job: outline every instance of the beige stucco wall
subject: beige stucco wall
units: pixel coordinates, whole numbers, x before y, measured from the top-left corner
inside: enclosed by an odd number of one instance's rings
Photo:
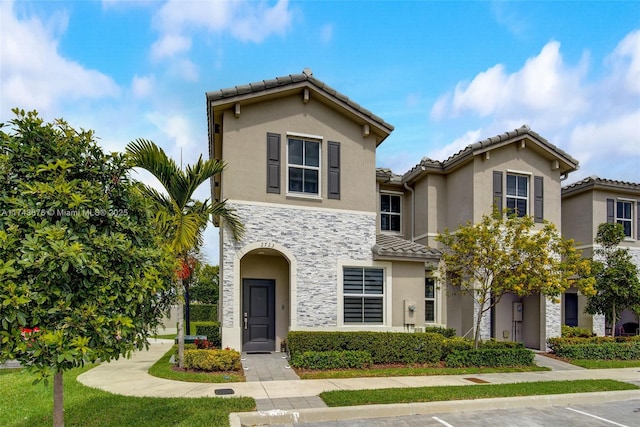
[[[637,210],[637,204],[640,200],[640,196],[621,192],[595,190],[597,191],[593,191],[593,210],[592,231],[595,238],[599,224],[603,223],[607,221],[607,213],[606,200],[608,199],[632,201],[632,235],[630,239],[625,239],[621,244],[621,246],[632,248],[640,248],[640,240],[636,240],[637,234],[637,216],[639,213]]]
[[[248,254],[242,258],[240,267],[241,283],[245,279],[266,279],[275,280],[275,317],[276,351],[280,350],[280,342],[286,338],[289,329],[290,307],[289,264],[283,256],[260,255]]]
[[[567,197],[562,200],[562,233],[564,237],[574,239],[577,245],[590,245],[594,240],[597,229],[597,224],[595,231],[593,225],[595,218],[594,211],[593,192],[589,191],[571,197]],[[606,222],[606,203],[605,205],[604,218],[602,222]]]
[[[317,208],[332,208],[374,212],[376,208],[375,159],[376,138],[373,134],[367,137],[362,137],[362,127],[336,111],[312,98],[306,105],[298,94],[287,97],[254,104],[242,105],[240,116],[236,118],[230,110],[224,112],[222,122],[223,136],[222,157],[228,165],[222,176],[222,199],[241,200],[296,205]],[[321,152],[321,199],[287,196],[287,132],[318,136],[322,137]],[[280,164],[281,194],[271,194],[266,192],[266,179],[267,149],[266,136],[268,132],[281,134],[281,160]],[[327,199],[327,141],[341,142],[341,199],[337,200]]]
[[[393,301],[392,314],[392,327],[405,327],[407,323],[419,328],[426,326],[443,325],[446,323],[446,312],[442,309],[445,296],[445,291],[437,280],[436,283],[436,322],[426,324],[425,319],[425,268],[423,263],[417,262],[406,262],[394,261],[392,269],[392,278],[393,282],[392,297]],[[416,302],[416,310],[412,316],[405,317],[404,300]]]
[[[552,170],[552,162],[541,155],[531,147],[519,148],[519,144],[510,144],[490,151],[489,160],[483,155],[475,156],[473,170],[474,174],[473,183],[474,198],[473,202],[474,222],[481,221],[482,215],[491,213],[493,206],[493,171],[503,171],[503,207],[507,205],[504,199],[506,192],[506,173],[510,171],[516,173],[520,172],[529,177],[529,215],[533,215],[533,176],[544,176],[544,218],[560,227],[561,221],[561,190],[560,169]]]
[[[439,231],[443,231],[446,226],[452,231],[466,224],[467,221],[474,219],[474,199],[479,196],[474,189],[474,180],[475,180],[473,163],[471,162],[452,172],[447,176],[446,189],[446,216],[442,222],[438,224]]]

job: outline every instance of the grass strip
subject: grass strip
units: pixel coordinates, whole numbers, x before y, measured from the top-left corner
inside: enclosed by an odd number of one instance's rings
[[[347,370],[310,370],[308,371],[295,369],[301,379],[325,379],[348,378],[379,377],[414,376],[453,375],[463,375],[487,373],[533,372],[534,371],[549,371],[549,368],[536,366],[532,366],[491,368],[485,367],[450,368],[436,367],[404,367],[382,368],[359,369]]]
[[[319,395],[329,407],[423,402],[493,398],[504,397],[594,392],[605,391],[631,390],[640,388],[632,384],[605,379],[603,380],[547,381],[504,384],[491,384],[460,386],[448,386],[405,388],[392,388],[372,390],[343,390],[324,392]]]
[[[91,367],[72,369],[64,374],[65,426],[99,427],[146,426],[162,427],[185,426],[228,426],[228,415],[232,412],[250,411],[255,409],[255,401],[251,398],[242,397],[228,398],[157,398],[121,396],[85,386],[77,381],[77,376]],[[47,387],[42,384],[31,385],[35,377],[20,370],[0,375],[0,390],[3,390],[1,408],[2,417],[1,424],[5,427],[23,427],[52,425],[53,391],[52,380]]]
[[[640,360],[587,360],[581,359],[579,360],[570,360],[569,362],[571,364],[589,369],[602,369],[633,368],[640,367]]]
[[[161,378],[179,381],[189,382],[210,383],[245,382],[245,379],[243,371],[235,372],[197,372],[177,371],[173,370],[170,361],[172,355],[175,354],[175,346],[148,369],[148,374]]]

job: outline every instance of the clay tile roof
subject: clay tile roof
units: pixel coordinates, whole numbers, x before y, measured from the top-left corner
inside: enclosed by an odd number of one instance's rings
[[[640,183],[636,183],[624,181],[600,178],[594,175],[568,185],[562,188],[562,196],[573,193],[579,193],[595,187],[610,189],[610,190],[629,191],[636,193],[640,193]]]
[[[378,234],[376,237],[376,243],[372,249],[375,255],[382,257],[403,258],[409,258],[417,260],[424,260],[437,258],[439,259],[441,253],[439,250],[406,240],[397,236],[385,234]]]
[[[289,75],[233,87],[207,92],[206,97],[208,102],[216,102],[221,101],[241,95],[254,94],[259,96],[261,92],[273,89],[287,89],[287,86],[294,85],[305,81],[319,92],[334,98],[338,101],[343,103],[379,125],[389,133],[394,129],[393,125],[386,122],[381,118],[352,100],[343,94],[330,87],[323,82],[313,77],[313,73],[309,69],[305,69],[302,73]]]

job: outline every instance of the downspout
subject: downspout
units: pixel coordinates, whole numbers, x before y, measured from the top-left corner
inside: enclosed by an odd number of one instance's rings
[[[410,187],[409,187],[407,183],[404,183],[404,188],[410,192],[411,194],[411,242],[414,242],[415,230],[415,197],[414,190]]]

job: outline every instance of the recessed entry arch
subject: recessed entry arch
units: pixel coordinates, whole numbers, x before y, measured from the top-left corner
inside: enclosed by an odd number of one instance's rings
[[[263,241],[247,244],[237,252],[234,261],[234,324],[244,351],[278,351],[280,342],[285,339],[288,331],[296,326],[296,314],[297,264],[296,259],[288,248],[274,242]]]

